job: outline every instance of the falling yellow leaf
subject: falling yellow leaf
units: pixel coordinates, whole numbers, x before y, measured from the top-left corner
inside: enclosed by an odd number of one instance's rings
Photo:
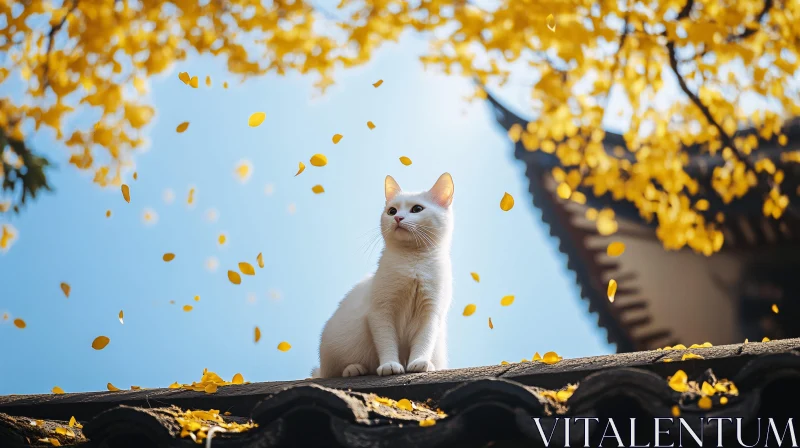
[[[26,323],[23,319],[17,318],[15,319],[14,319],[13,323],[17,328],[22,329],[26,328]]]
[[[671,410],[671,412],[674,418],[676,418],[680,417],[681,414],[680,409],[677,405],[674,405]]]
[[[466,305],[463,312],[463,316],[471,316],[476,310],[476,305],[474,304],[470,304]]]
[[[197,76],[193,76],[190,80],[190,84],[192,88],[198,88],[199,86],[199,80]]]
[[[192,205],[194,202],[194,198],[195,188],[190,188],[187,199],[187,203],[188,205]]]
[[[572,190],[569,185],[564,182],[563,182],[558,185],[556,192],[558,196],[562,199],[569,199],[572,194]]]
[[[507,306],[511,305],[514,301],[516,296],[512,295],[508,295],[503,297],[502,297],[500,302],[501,306]]]
[[[622,255],[625,250],[625,244],[621,242],[613,242],[608,245],[606,252],[608,256],[612,257],[616,257]]]
[[[142,219],[145,224],[149,226],[150,225],[154,225],[158,220],[158,214],[153,210],[148,208],[143,211]]]
[[[256,127],[262,124],[266,118],[266,114],[263,112],[256,112],[252,114],[251,114],[249,118],[248,119],[248,125],[251,127]]]
[[[373,85],[373,87],[377,88],[384,82],[382,81],[384,80],[380,79],[371,85]]]
[[[258,326],[255,327],[254,336],[254,342],[258,343],[261,337],[261,332]]]
[[[192,306],[187,304],[182,307],[182,309],[184,312],[188,312],[192,311],[193,307]]]
[[[410,400],[404,398],[400,400],[398,400],[395,404],[397,408],[408,411],[413,411],[413,405]]]
[[[779,312],[779,309],[777,305],[778,304],[773,304],[771,307],[772,312],[776,314],[780,313]]]
[[[311,157],[310,162],[312,166],[318,167],[322,167],[326,165],[328,161],[326,156],[322,154],[316,154]]]
[[[686,373],[682,370],[678,370],[674,375],[669,378],[668,383],[671,388],[677,392],[682,393],[688,391],[688,377]]]
[[[367,124],[368,128],[371,130],[375,128],[376,127],[374,123],[372,121],[368,121]]]
[[[162,261],[168,262],[172,261],[175,257],[176,256],[172,253],[165,253],[162,258],[164,260]]]
[[[120,310],[118,316],[118,318],[121,324],[124,324],[124,314],[123,310]]]
[[[63,389],[58,386],[54,386],[51,390],[52,393],[55,394],[63,394],[65,393]]]
[[[179,78],[184,84],[188,85],[190,82],[190,77],[188,73],[186,72],[180,72],[179,74]]]
[[[229,270],[227,274],[230,282],[236,285],[238,285],[241,283],[241,279],[240,275],[236,272],[231,270]]]
[[[211,87],[211,80],[210,76],[206,76],[205,81],[206,86]]]
[[[334,144],[338,144],[342,139],[344,137],[340,134],[334,134],[334,136],[332,137],[332,141]]]
[[[480,278],[479,274],[475,272],[471,272],[470,274],[474,281],[476,282],[480,282]]]
[[[94,339],[92,343],[92,347],[96,350],[101,350],[105,348],[111,340],[108,337],[104,336],[99,336]]]
[[[613,210],[609,209],[604,209],[598,213],[597,218],[596,224],[597,228],[599,234],[603,236],[607,236],[615,233],[618,229],[618,224],[615,219],[615,215]]]
[[[615,296],[617,289],[617,282],[613,279],[611,279],[608,284],[607,293],[608,300],[612,303],[614,302]]]
[[[194,301],[198,302],[200,301],[200,297],[201,296],[197,295],[195,296],[194,297]]]
[[[183,122],[179,124],[176,128],[176,132],[178,133],[182,133],[186,131],[188,128],[190,124],[188,121],[187,122]]]
[[[312,192],[316,193],[314,194],[319,194],[324,193],[325,190],[324,189],[321,185],[314,185],[316,186],[312,187]]]
[[[216,384],[212,383],[205,386],[204,391],[209,394],[212,394],[217,392],[218,387]]]
[[[255,275],[255,271],[252,265],[246,262],[239,262],[238,266],[241,272],[246,275]]]
[[[296,176],[300,174],[305,170],[305,166],[303,162],[299,162],[299,165],[297,173],[294,175]]]
[[[241,160],[235,168],[234,173],[238,180],[243,183],[248,181],[252,174],[253,170],[253,166],[251,162],[247,160]]]
[[[562,360],[563,358],[556,353],[551,351],[544,354],[542,358],[542,362],[546,364],[554,364]]]
[[[231,382],[234,384],[242,384],[244,383],[244,379],[242,374],[240,373],[236,373],[233,377]]]
[[[549,14],[546,19],[547,21],[547,27],[553,32],[555,32],[556,28],[556,23],[553,14]]]
[[[135,171],[133,174],[133,178],[134,180],[138,180],[138,172]]]
[[[106,217],[109,218],[110,218],[112,213],[111,210],[107,210],[105,214]]]
[[[264,268],[264,264],[262,252],[257,255],[257,263],[259,267],[260,268]]]
[[[706,410],[710,410],[712,407],[712,401],[709,397],[705,396],[702,396],[698,402],[698,407],[701,409]]]
[[[720,404],[725,405],[728,403],[728,398],[723,396],[723,397],[720,398]]]
[[[227,238],[226,234],[222,233],[218,236],[218,242],[220,245],[224,245],[226,243],[227,239]]]
[[[436,420],[434,419],[425,419],[419,421],[419,426],[424,427],[428,427],[433,426],[436,424]]]
[[[130,203],[130,192],[129,188],[126,184],[122,184],[121,187],[122,194],[124,199],[127,203]]]
[[[488,324],[490,329],[493,329],[494,328],[493,323],[491,317],[489,317],[488,320]]]
[[[401,156],[399,159],[402,164],[406,166],[408,166],[412,164],[412,163],[411,159],[405,156]]]
[[[228,83],[227,81],[223,83],[223,88],[226,89],[228,88]]]
[[[64,282],[63,281],[60,285],[60,287],[65,297],[69,298],[70,293],[71,291],[71,287],[68,283]]]
[[[283,341],[284,342],[280,342],[277,347],[278,350],[284,352],[288,351],[291,349],[291,345],[287,342]]]
[[[514,205],[514,200],[513,196],[506,192],[505,192],[500,202],[500,206],[501,210],[506,211],[508,211],[512,209]]]
[[[108,391],[116,392],[122,390],[118,388],[111,383],[109,383],[111,382],[107,383],[107,387]]]

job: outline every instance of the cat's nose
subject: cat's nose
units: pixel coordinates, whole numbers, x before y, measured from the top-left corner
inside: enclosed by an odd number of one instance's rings
[[[394,219],[398,224],[405,218],[400,216],[399,216],[395,215],[394,218]]]

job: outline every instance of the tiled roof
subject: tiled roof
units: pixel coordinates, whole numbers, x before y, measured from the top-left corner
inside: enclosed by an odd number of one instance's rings
[[[289,446],[394,447],[483,446],[496,441],[498,446],[541,446],[541,437],[532,418],[543,418],[543,426],[552,428],[555,417],[587,417],[628,419],[636,416],[645,429],[653,417],[671,417],[675,406],[690,425],[697,425],[695,417],[744,417],[746,441],[754,440],[756,417],[774,417],[781,430],[786,423],[778,418],[797,415],[800,395],[800,338],[778,341],[681,350],[653,351],[564,360],[550,365],[538,361],[380,378],[374,376],[355,378],[262,383],[220,387],[215,395],[183,390],[158,389],[123,392],[0,397],[0,443],[1,447],[52,446],[50,440],[56,438],[61,446],[100,447],[189,447],[208,443],[207,439],[196,442],[186,429],[184,409],[229,411],[231,416],[220,416],[225,422],[258,425],[239,433],[213,431],[211,446],[220,448]],[[701,409],[697,384],[722,385],[711,397],[711,409]],[[686,372],[689,382],[688,391],[679,394],[666,380],[679,370]],[[82,429],[70,428],[76,437],[54,433],[57,427],[65,428],[71,415],[86,425]],[[582,426],[570,432],[570,446],[584,446]],[[636,435],[638,444],[652,443],[653,431],[644,429]],[[565,446],[564,430],[554,431],[551,446]],[[597,446],[605,428],[599,426],[591,431],[591,446]],[[724,440],[735,440],[735,426],[723,425]],[[627,441],[628,424],[619,426],[620,435]],[[680,361],[687,352],[703,357]],[[706,434],[717,434],[714,424],[705,427]],[[736,387],[724,385],[729,378]],[[42,424],[32,424],[39,417]]]

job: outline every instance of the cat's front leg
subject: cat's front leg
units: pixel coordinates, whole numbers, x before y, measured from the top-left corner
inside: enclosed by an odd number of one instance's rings
[[[391,314],[379,309],[372,309],[368,316],[368,322],[378,356],[379,360],[379,366],[377,369],[377,375],[382,376],[401,374],[405,372],[399,361],[399,355],[397,335],[396,329]]]
[[[435,305],[428,303],[422,310],[420,314],[420,325],[412,341],[409,359],[409,362],[406,368],[406,372],[423,372],[435,370],[435,366],[431,361],[436,343],[436,340],[441,330],[439,323],[440,321]]]

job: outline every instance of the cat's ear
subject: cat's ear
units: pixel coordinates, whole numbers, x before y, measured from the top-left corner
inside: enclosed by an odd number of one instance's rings
[[[387,175],[385,182],[385,196],[387,202],[391,201],[401,190],[400,186],[391,176]]]
[[[454,191],[454,184],[451,175],[448,173],[444,173],[439,178],[432,188],[430,189],[428,193],[433,201],[445,208],[449,207],[452,203]]]

